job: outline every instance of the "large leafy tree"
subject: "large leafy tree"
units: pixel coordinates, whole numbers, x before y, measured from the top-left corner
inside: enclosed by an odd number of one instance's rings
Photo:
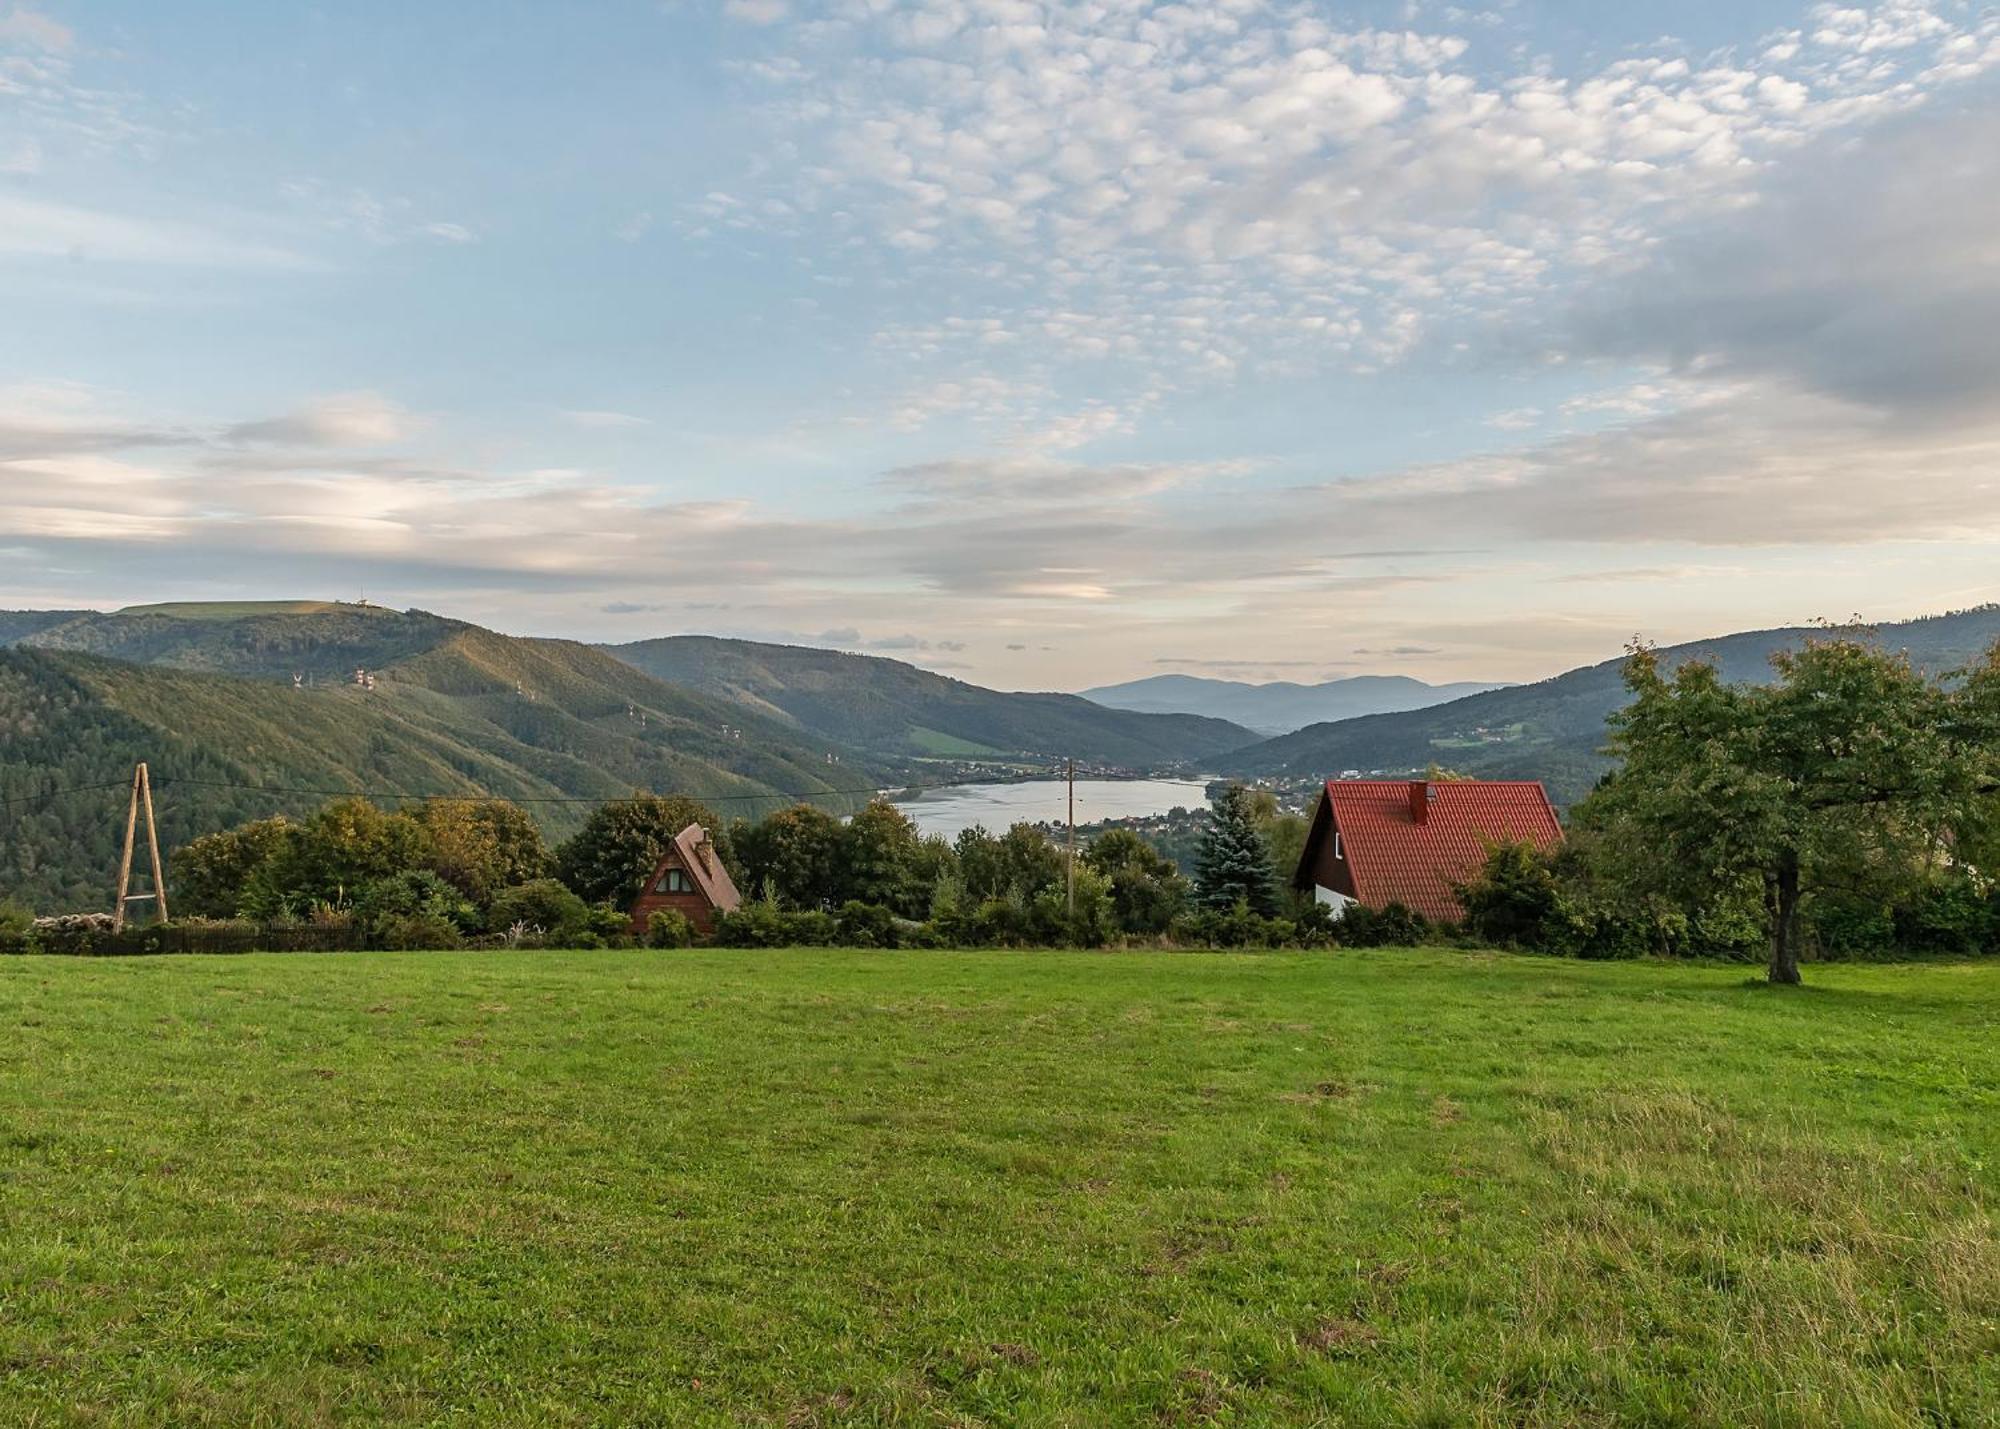
[[[280,815],[205,835],[174,851],[171,860],[173,891],[171,907],[180,916],[223,918],[235,916],[242,910],[244,890],[258,869],[278,856],[299,833],[298,827]]]
[[[1260,916],[1275,916],[1279,906],[1277,880],[1270,849],[1258,825],[1253,797],[1243,786],[1231,784],[1215,799],[1208,825],[1202,837],[1196,864],[1197,901],[1204,907],[1225,912],[1242,902]]]
[[[761,896],[767,887],[780,903],[792,909],[813,910],[832,904],[837,896],[841,821],[830,813],[811,805],[801,804],[775,812],[758,823],[740,823],[732,837],[745,874],[745,896]]]
[[[698,823],[708,830],[726,867],[738,871],[732,844],[713,811],[699,801],[688,797],[643,795],[598,806],[576,833],[559,847],[556,858],[558,873],[563,882],[586,900],[626,905],[636,896],[673,839],[690,824]]]
[[[385,811],[362,797],[332,800],[309,817],[275,861],[284,886],[309,900],[344,905],[369,883],[410,869],[429,866],[430,838],[421,824],[408,813]]]
[[[430,838],[432,869],[466,896],[484,906],[502,889],[547,877],[553,868],[553,859],[535,820],[516,805],[497,800],[441,799],[425,802],[415,814]]]
[[[1782,985],[1799,982],[1800,908],[1821,885],[1867,870],[1913,870],[1949,858],[1955,836],[1973,827],[1991,777],[2000,677],[1989,667],[1955,683],[1929,680],[1905,659],[1853,638],[1826,638],[1774,657],[1775,682],[1755,686],[1726,684],[1711,665],[1690,660],[1668,673],[1651,648],[1634,648],[1624,674],[1633,701],[1613,719],[1613,749],[1624,763],[1578,811],[1579,822],[1602,831],[1607,851],[1635,891],[1662,891],[1694,902],[1748,886],[1761,896],[1769,938],[1769,979]]]
[[[841,898],[886,907],[911,917],[927,912],[931,889],[922,881],[923,852],[915,825],[897,807],[885,801],[875,800],[853,816],[843,828],[839,844],[838,883]]]

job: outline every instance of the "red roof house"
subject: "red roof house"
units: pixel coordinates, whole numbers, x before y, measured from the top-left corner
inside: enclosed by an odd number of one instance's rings
[[[1560,844],[1563,832],[1540,782],[1331,780],[1324,787],[1293,882],[1339,911],[1355,901],[1376,910],[1396,901],[1435,922],[1457,922],[1464,914],[1453,888],[1477,875],[1493,845],[1526,842],[1542,850]]]
[[[700,933],[713,932],[716,913],[736,911],[742,901],[705,828],[693,823],[679,833],[665,851],[631,908],[632,932],[644,935],[651,913],[669,908],[685,914]]]

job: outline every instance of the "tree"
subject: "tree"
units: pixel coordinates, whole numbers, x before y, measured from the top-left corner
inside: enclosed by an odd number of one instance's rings
[[[593,811],[578,832],[560,846],[555,859],[560,879],[589,903],[609,901],[624,907],[633,901],[675,837],[691,824],[701,824],[709,833],[718,855],[734,874],[737,865],[728,832],[721,827],[713,811],[698,801],[687,797],[643,795],[602,805]]]
[[[1277,879],[1268,846],[1257,826],[1251,794],[1241,784],[1228,785],[1216,799],[1197,854],[1197,901],[1202,907],[1225,912],[1242,901],[1258,916],[1273,917],[1278,909]]]
[[[1112,828],[1098,836],[1084,851],[1081,862],[1089,869],[1108,881],[1113,914],[1121,931],[1140,934],[1163,934],[1186,906],[1188,884],[1175,865],[1132,829]]]
[[[287,886],[312,899],[332,903],[346,902],[367,883],[415,867],[428,866],[430,842],[422,826],[408,813],[384,811],[363,797],[337,799],[324,805],[303,823],[299,838],[287,849]]]
[[[473,901],[485,905],[502,889],[550,875],[554,862],[537,823],[519,807],[501,800],[439,799],[425,802],[415,816],[430,837],[432,869]]]
[[[966,893],[974,904],[999,896],[1006,886],[1007,874],[998,841],[982,825],[974,825],[961,831],[954,841],[960,879]]]
[[[174,851],[169,861],[173,880],[172,909],[182,917],[225,918],[242,912],[244,891],[259,868],[276,857],[300,830],[280,815],[204,836]]]
[[[931,889],[920,885],[918,870],[921,857],[917,830],[907,816],[887,801],[874,800],[852,817],[842,830],[839,845],[839,884],[841,901],[879,905],[907,916],[919,916],[927,910]]]
[[[837,891],[837,869],[842,829],[840,819],[814,806],[801,804],[775,812],[756,824],[740,824],[733,838],[742,865],[747,893],[759,897],[768,886],[782,906],[803,911],[831,906]]]
[[[1761,892],[1768,936],[1770,982],[1799,982],[1799,907],[1821,884],[1844,868],[1919,867],[1945,856],[1955,827],[1970,826],[1991,770],[1995,675],[1976,674],[1954,688],[1924,677],[1903,658],[1852,638],[1826,638],[1774,657],[1775,683],[1759,686],[1728,686],[1711,664],[1689,660],[1667,675],[1652,648],[1634,647],[1624,673],[1633,701],[1613,718],[1613,749],[1624,761],[1578,811],[1578,822],[1600,829],[1626,880],[1639,892],[1659,890],[1698,900],[1746,884]]]
[[[1549,950],[1564,919],[1561,893],[1551,860],[1529,842],[1504,842],[1491,847],[1479,873],[1457,890],[1466,928],[1488,943]]]

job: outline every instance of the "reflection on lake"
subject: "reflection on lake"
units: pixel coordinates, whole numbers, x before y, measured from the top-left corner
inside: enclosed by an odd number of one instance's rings
[[[1009,783],[961,785],[931,790],[898,805],[924,833],[952,837],[977,824],[998,835],[1016,822],[1063,822],[1067,817],[1067,785],[1058,779]],[[1204,781],[1156,779],[1128,780],[1078,779],[1075,786],[1078,825],[1109,819],[1165,814],[1176,807],[1199,808],[1207,804]]]

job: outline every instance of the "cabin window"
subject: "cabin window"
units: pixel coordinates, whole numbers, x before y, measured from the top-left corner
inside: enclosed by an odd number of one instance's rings
[[[1333,840],[1333,856],[1337,862],[1344,858],[1341,833],[1336,830]]]
[[[656,883],[654,891],[661,894],[678,894],[694,892],[693,886],[686,872],[679,868],[668,868]]]

